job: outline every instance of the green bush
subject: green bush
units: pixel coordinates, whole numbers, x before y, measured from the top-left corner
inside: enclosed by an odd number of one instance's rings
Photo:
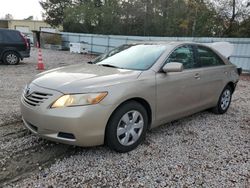
[[[42,35],[42,39],[44,44],[59,45],[63,44],[62,43],[62,40],[61,35],[56,34],[44,33]]]

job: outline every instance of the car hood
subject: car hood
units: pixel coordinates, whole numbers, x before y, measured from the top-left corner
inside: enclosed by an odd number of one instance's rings
[[[141,72],[142,71],[136,71],[124,69],[120,69],[100,66],[92,64],[83,64],[79,65],[76,65],[59,68],[44,72],[36,76],[32,83],[42,87],[59,91],[65,93],[74,93],[90,91],[90,92],[98,87],[100,89],[108,86],[124,82],[132,81],[138,78]]]

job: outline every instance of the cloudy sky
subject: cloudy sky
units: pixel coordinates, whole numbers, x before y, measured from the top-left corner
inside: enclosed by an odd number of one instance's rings
[[[2,18],[8,13],[13,15],[14,19],[22,19],[26,18],[30,16],[34,16],[34,19],[38,19],[41,20],[42,18],[41,14],[42,10],[42,9],[39,3],[39,0],[0,0],[0,18]]]

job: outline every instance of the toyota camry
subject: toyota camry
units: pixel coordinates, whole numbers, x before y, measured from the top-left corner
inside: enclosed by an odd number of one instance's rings
[[[146,43],[126,44],[114,49],[98,57],[91,62],[54,69],[38,74],[25,88],[21,98],[21,111],[24,124],[30,131],[39,136],[53,141],[86,147],[106,144],[110,148],[119,152],[128,152],[137,147],[144,139],[148,130],[171,121],[205,110],[210,109],[217,114],[223,114],[228,110],[234,90],[239,79],[240,70],[229,61],[227,57],[214,48],[204,44],[180,42],[144,42]]]

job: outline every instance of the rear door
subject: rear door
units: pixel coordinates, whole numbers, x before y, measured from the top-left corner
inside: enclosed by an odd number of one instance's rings
[[[201,76],[203,80],[203,84],[201,92],[201,102],[204,106],[205,107],[211,107],[216,105],[220,95],[225,85],[225,81],[229,73],[230,72],[226,70],[226,65],[224,62],[214,51],[207,47],[201,46],[197,46],[196,51],[199,65],[202,69]]]
[[[188,45],[186,45],[177,48],[168,58],[165,63],[176,62],[182,63],[185,69],[181,72],[163,73],[157,73],[156,77],[157,89],[157,101],[156,118],[160,124],[166,121],[170,121],[191,114],[200,110],[200,96],[202,85],[202,80],[200,79],[200,75],[202,70],[197,65],[193,47]]]

